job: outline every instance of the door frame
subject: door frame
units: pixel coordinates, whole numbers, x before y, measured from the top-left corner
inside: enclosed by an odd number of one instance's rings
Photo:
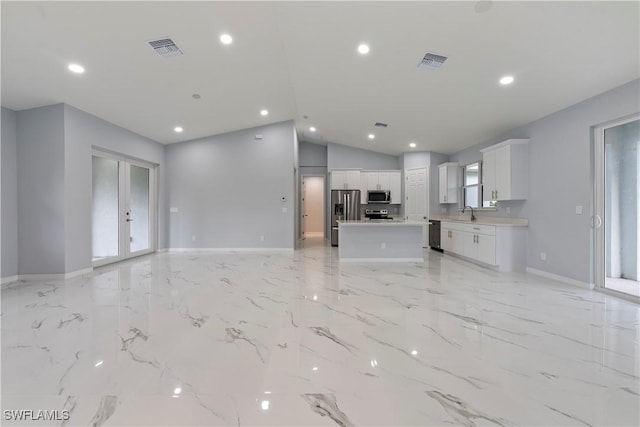
[[[605,181],[605,130],[628,123],[633,121],[640,120],[640,113],[636,113],[631,115],[610,121],[593,127],[593,164],[592,174],[593,182],[593,204],[591,220],[590,224],[592,232],[592,239],[593,245],[591,258],[592,262],[591,275],[592,273],[592,282],[597,290],[602,290],[620,295],[628,295],[621,292],[606,288],[606,261],[605,210],[606,206]]]
[[[301,210],[300,215],[301,225],[300,227],[301,239],[305,239],[304,221],[305,203],[304,197],[305,195],[304,182],[305,178],[314,177],[321,178],[323,183],[322,196],[323,200],[322,204],[323,228],[322,226],[323,239],[327,239],[327,176],[322,174],[316,173],[311,173],[307,174],[300,174],[300,202]]]
[[[92,262],[93,267],[97,267],[148,254],[157,251],[158,231],[158,181],[157,164],[136,159],[101,149],[94,147],[92,151],[92,156],[100,157],[110,159],[118,162],[118,199],[119,203],[118,210],[119,217],[118,238],[118,243],[119,247],[117,256],[108,257]],[[149,169],[149,248],[138,251],[131,252],[130,247],[130,229],[129,222],[125,221],[126,213],[130,203],[130,190],[127,188],[130,183],[130,166],[132,165]],[[91,237],[93,242],[93,232]],[[93,216],[93,208],[91,212]]]
[[[403,190],[403,202],[405,217],[406,219],[410,219],[407,212],[408,202],[408,191],[409,172],[421,170],[424,171],[424,183],[425,191],[424,198],[425,196],[424,205],[425,213],[422,220],[426,223],[423,228],[423,247],[428,248],[429,246],[429,225],[428,227],[429,219],[430,198],[429,177],[429,167],[425,165],[425,166],[404,169]]]

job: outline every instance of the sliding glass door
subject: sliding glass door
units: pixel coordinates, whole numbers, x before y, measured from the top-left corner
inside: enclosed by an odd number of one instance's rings
[[[153,252],[156,244],[156,170],[153,165],[95,151],[92,159],[93,171],[92,230],[93,265],[97,266]]]
[[[595,135],[595,185],[596,211],[592,221],[595,232],[595,280],[597,286],[608,289],[640,297],[640,275],[638,269],[640,261],[640,118],[636,116],[597,128]]]

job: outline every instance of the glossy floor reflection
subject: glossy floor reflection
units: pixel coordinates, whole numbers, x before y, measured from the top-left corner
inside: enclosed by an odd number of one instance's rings
[[[16,284],[2,289],[2,410],[69,410],[71,419],[55,423],[3,421],[3,425],[423,425],[639,425],[640,313],[638,305],[605,294],[559,284],[532,275],[496,273],[428,250],[423,264],[338,264],[337,249],[307,241],[304,248],[293,253],[162,253],[102,268],[87,276],[64,281]]]

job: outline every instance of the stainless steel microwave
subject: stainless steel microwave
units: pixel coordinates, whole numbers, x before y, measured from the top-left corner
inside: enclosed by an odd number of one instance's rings
[[[391,198],[390,191],[380,190],[369,190],[367,198],[367,203],[372,204],[387,204],[391,203]]]

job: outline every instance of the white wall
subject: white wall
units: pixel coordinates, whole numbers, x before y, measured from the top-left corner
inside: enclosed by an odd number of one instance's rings
[[[0,124],[1,132],[0,146],[1,172],[1,221],[0,225],[1,247],[1,267],[0,271],[2,278],[8,278],[17,275],[18,269],[18,246],[17,231],[18,227],[17,202],[17,117],[15,112],[2,107]]]
[[[529,267],[585,282],[593,282],[591,275],[591,240],[590,217],[593,213],[592,168],[592,128],[597,125],[636,113],[640,110],[640,80],[636,80],[528,124],[505,132],[492,139],[450,156],[450,161],[458,161],[462,165],[482,159],[480,149],[510,138],[530,138],[529,149],[529,196],[526,202],[517,201],[500,203],[498,211],[494,213],[481,212],[480,216],[510,216],[525,217],[529,219],[527,263]],[[576,205],[584,206],[584,215],[575,215]],[[540,252],[547,252],[546,262],[540,259]],[[511,207],[511,214],[506,214],[505,207]]]
[[[179,212],[170,214],[169,248],[294,248],[295,216],[294,127],[290,121],[169,145],[166,149],[168,206],[178,208]],[[255,134],[263,134],[263,140],[255,140]],[[281,208],[288,208],[284,214]]]

